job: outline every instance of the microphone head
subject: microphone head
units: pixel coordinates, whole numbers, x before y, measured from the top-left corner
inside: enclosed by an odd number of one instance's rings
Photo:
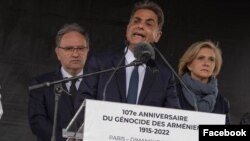
[[[141,42],[141,43],[136,44],[134,51],[134,55],[137,60],[142,62],[143,63],[147,63],[150,59],[155,60],[155,53],[154,49],[150,44],[145,42]]]

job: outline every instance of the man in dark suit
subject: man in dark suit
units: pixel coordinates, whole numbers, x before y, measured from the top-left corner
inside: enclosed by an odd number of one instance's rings
[[[172,73],[170,69],[156,62],[155,70],[156,69],[159,71],[154,71],[144,64],[138,67],[138,71],[139,75],[137,75],[139,82],[132,85],[137,85],[137,92],[135,98],[131,101],[129,97],[130,86],[130,78],[135,67],[127,67],[126,69],[122,69],[118,70],[108,85],[106,90],[104,90],[105,85],[113,72],[104,73],[86,78],[86,87],[84,89],[82,94],[78,95],[79,96],[77,105],[79,106],[83,99],[88,98],[101,100],[103,99],[109,101],[128,103],[161,107],[176,108],[180,107],[176,92],[175,81]],[[162,9],[155,3],[146,1],[137,3],[132,11],[131,15],[130,20],[127,26],[126,36],[128,43],[125,48],[117,52],[105,54],[97,55],[89,60],[86,70],[89,72],[94,72],[128,64],[135,60],[133,53],[135,48],[137,44],[142,42],[151,43],[157,43],[159,40],[162,34],[161,30],[164,23],[164,17]]]
[[[83,73],[83,68],[85,64],[89,50],[89,39],[88,35],[84,29],[77,24],[68,24],[59,30],[56,37],[56,45],[55,52],[59,61],[60,61],[61,65],[56,71],[44,74],[41,75],[33,79],[31,85],[40,84],[40,83],[49,82],[60,80],[67,77],[68,78],[75,76],[82,75]],[[55,99],[55,94],[52,86],[34,90],[30,92],[29,97],[28,115],[29,119],[30,126],[32,131],[37,137],[39,141],[47,141],[51,140],[53,124],[54,115]],[[75,114],[74,101],[75,100],[73,95],[81,91],[78,87],[82,87],[83,83],[82,79],[78,79],[72,86],[73,81],[62,84],[64,90],[69,92],[62,93],[59,100],[58,109],[57,121],[56,134],[56,141],[65,141],[66,139],[62,137],[62,129],[67,127],[67,126],[74,115]],[[71,87],[73,90],[75,87],[75,92],[70,91]]]

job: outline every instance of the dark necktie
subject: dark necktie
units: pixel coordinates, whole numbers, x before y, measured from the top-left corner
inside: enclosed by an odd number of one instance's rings
[[[138,85],[139,79],[138,66],[135,66],[133,72],[132,72],[129,84],[128,93],[127,99],[128,103],[136,104],[137,99]]]
[[[73,100],[74,99],[77,93],[76,83],[77,79],[75,79],[71,81],[70,91],[69,91],[72,96]]]

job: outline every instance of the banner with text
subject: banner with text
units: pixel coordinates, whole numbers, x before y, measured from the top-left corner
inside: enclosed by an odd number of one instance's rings
[[[181,141],[185,140],[194,141],[198,141],[199,136],[198,134],[199,129],[198,125],[211,125],[209,124],[218,125],[225,125],[225,115],[183,110],[167,108],[163,108],[147,106],[128,104],[112,102],[92,100],[86,100],[85,119],[85,123],[83,132],[83,140],[86,141],[170,141],[168,140]]]

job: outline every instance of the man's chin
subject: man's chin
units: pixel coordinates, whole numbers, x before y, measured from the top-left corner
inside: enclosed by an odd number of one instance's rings
[[[149,42],[144,38],[133,38],[130,40],[130,44],[137,44],[143,42]]]
[[[80,70],[84,67],[81,65],[71,65],[70,69],[71,67],[71,70]]]

